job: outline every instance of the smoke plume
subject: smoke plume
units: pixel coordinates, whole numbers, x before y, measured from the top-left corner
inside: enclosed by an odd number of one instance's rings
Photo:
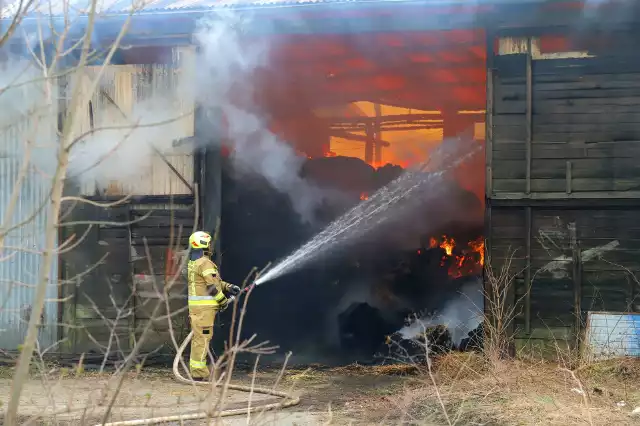
[[[177,119],[181,116],[165,106],[171,103],[169,99],[159,96],[155,96],[135,104],[131,113],[124,116],[115,105],[101,109],[101,114],[96,115],[94,124],[95,132],[90,134],[79,143],[75,145],[71,151],[68,178],[80,183],[94,183],[99,191],[105,191],[113,181],[125,185],[125,192],[127,183],[135,183],[137,187],[148,178],[152,169],[156,150],[169,155],[178,152],[172,147],[173,141],[184,136],[184,121]]]
[[[195,36],[201,48],[198,60],[199,104],[214,115],[224,117],[226,135],[233,148],[232,159],[236,170],[249,175],[256,174],[263,176],[276,189],[289,195],[294,208],[304,220],[310,220],[313,216],[314,210],[326,195],[320,188],[314,186],[299,176],[304,159],[296,154],[293,148],[281,140],[268,129],[267,124],[269,117],[255,106],[254,98],[255,94],[254,82],[255,72],[268,66],[269,47],[266,42],[259,39],[246,40],[241,30],[251,22],[244,14],[242,21],[230,11],[225,11],[200,21]]]
[[[414,339],[422,335],[427,328],[442,325],[446,326],[449,331],[453,344],[459,346],[461,342],[468,334],[479,326],[482,321],[484,305],[483,288],[482,278],[474,278],[462,285],[458,294],[451,298],[444,306],[441,311],[429,316],[418,318],[399,330],[400,335],[405,339]]]

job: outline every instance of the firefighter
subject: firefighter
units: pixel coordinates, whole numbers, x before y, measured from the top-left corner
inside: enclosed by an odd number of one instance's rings
[[[212,337],[214,321],[216,312],[226,309],[228,302],[225,292],[235,295],[239,294],[241,290],[238,286],[230,284],[222,280],[217,267],[211,259],[211,236],[208,232],[199,231],[192,234],[189,239],[190,248],[188,266],[188,302],[191,325],[193,333],[189,366],[191,375],[194,380],[200,381],[207,380],[211,374],[207,365],[209,345]]]

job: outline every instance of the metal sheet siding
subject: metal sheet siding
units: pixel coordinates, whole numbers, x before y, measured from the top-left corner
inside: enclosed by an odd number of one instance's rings
[[[47,94],[51,94],[51,99],[56,99],[56,86],[45,87],[31,83],[18,88],[10,89],[0,95],[0,190],[0,221],[8,220],[1,226],[11,229],[4,241],[0,256],[0,349],[15,351],[24,340],[40,271],[49,209],[49,195],[52,173],[55,169],[55,130],[57,123],[57,102],[47,103]],[[58,296],[57,255],[54,255],[48,284],[47,297],[38,339],[42,351],[57,341],[57,300]],[[23,165],[30,151],[30,166],[23,175]],[[26,73],[22,77],[32,79],[37,75]],[[27,141],[33,142],[35,147],[27,148]],[[22,184],[17,186],[18,179],[22,174]],[[0,87],[6,87],[6,81],[2,79]]]
[[[587,332],[587,348],[594,359],[610,358],[620,356],[629,356],[640,357],[640,313],[620,313],[590,312],[588,321]]]

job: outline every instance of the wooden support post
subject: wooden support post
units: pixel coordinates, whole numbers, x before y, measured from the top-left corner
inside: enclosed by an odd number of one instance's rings
[[[136,314],[137,302],[136,298],[137,292],[136,281],[134,275],[134,267],[133,269],[134,260],[131,255],[132,253],[132,224],[135,218],[133,216],[131,207],[127,207],[127,228],[130,266],[129,267],[129,277],[131,284],[131,297],[130,302],[131,314],[129,317],[128,325],[129,329],[129,342],[130,348],[134,348],[137,342],[136,329],[137,325],[136,320]]]
[[[532,226],[532,208],[528,206],[525,213],[526,215],[526,264],[524,281],[525,279],[525,290],[526,290],[524,302],[525,302],[524,311],[525,319],[525,334],[531,334],[531,300],[532,278],[531,270],[532,266],[531,257]]]
[[[527,37],[527,50],[526,73],[526,129],[527,133],[526,138],[526,193],[531,194],[531,176],[532,154],[532,74],[532,41],[531,37]]]
[[[375,141],[374,127],[372,123],[366,123],[366,134],[367,140],[365,143],[365,162],[370,165],[373,164],[373,152]]]
[[[629,306],[627,311],[632,312],[640,310],[640,284],[636,280],[634,276],[633,278],[629,278],[630,286],[631,286],[630,293],[630,299],[628,303]]]
[[[58,288],[58,296],[60,301],[58,303],[58,317],[57,340],[61,341],[60,348],[64,353],[74,353],[75,333],[75,314],[77,298],[76,293],[77,286],[75,282],[73,283],[68,282],[67,279],[70,275],[68,269],[68,265],[63,254],[58,256],[58,277],[60,284]],[[67,227],[61,227],[59,230],[59,244],[67,239],[71,229]]]
[[[579,340],[582,327],[582,311],[581,306],[582,288],[582,267],[580,245],[577,237],[576,226],[575,222],[571,222],[568,226],[570,238],[570,245],[572,253],[573,276],[574,298],[574,314],[575,318],[574,327],[574,338],[575,348],[579,347]]]
[[[494,43],[495,37],[492,32],[487,31],[486,36],[487,67],[486,88],[486,102],[485,125],[485,165],[486,169],[485,184],[485,197],[492,197],[492,168],[493,146],[493,132],[494,98],[494,77],[493,68],[495,52],[494,51]]]
[[[487,299],[491,300],[491,288],[486,275],[487,267],[493,267],[492,254],[492,212],[491,199],[487,199],[485,210],[485,248],[484,246],[485,254],[485,268],[483,268],[483,284],[484,302],[483,304],[484,320],[490,324],[491,320],[490,315],[491,311]],[[484,328],[485,337],[490,327],[486,326]]]
[[[380,166],[382,161],[382,144],[379,142],[382,140],[380,120],[381,115],[381,105],[377,102],[374,106],[375,114],[374,129],[374,133],[376,142],[374,146],[374,161],[376,166]]]
[[[571,161],[566,161],[566,192],[567,194],[571,194],[572,190],[572,165]]]

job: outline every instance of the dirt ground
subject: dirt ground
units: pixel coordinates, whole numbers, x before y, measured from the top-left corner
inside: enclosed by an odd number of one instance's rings
[[[484,361],[468,355],[443,358],[435,363],[433,376],[420,366],[381,366],[375,367],[351,366],[331,369],[314,366],[304,369],[286,371],[277,388],[301,396],[301,404],[284,410],[251,415],[250,424],[304,425],[345,424],[363,425],[384,424],[423,425],[472,424],[495,425],[567,425],[580,424],[603,425],[640,425],[640,360],[619,360],[574,370],[574,374],[560,366],[553,364],[512,361],[500,366],[488,367]],[[100,424],[115,386],[113,377],[85,371],[78,377],[52,368],[45,377],[34,377],[26,386],[20,408],[21,417],[32,424],[52,424],[87,425]],[[210,394],[206,388],[186,386],[174,381],[169,370],[156,369],[128,375],[113,408],[110,421],[127,420],[198,412],[214,406],[217,397]],[[8,400],[12,368],[0,369],[0,409],[4,409]],[[249,394],[230,390],[225,400],[225,409],[246,408]],[[255,378],[256,385],[272,387],[278,377],[278,370],[259,370]],[[236,371],[232,382],[250,385],[254,375],[246,371]],[[277,398],[255,394],[251,396],[251,405],[276,402]],[[248,424],[246,415],[226,418],[222,425]],[[204,420],[194,420],[181,423],[190,426],[209,424]]]

